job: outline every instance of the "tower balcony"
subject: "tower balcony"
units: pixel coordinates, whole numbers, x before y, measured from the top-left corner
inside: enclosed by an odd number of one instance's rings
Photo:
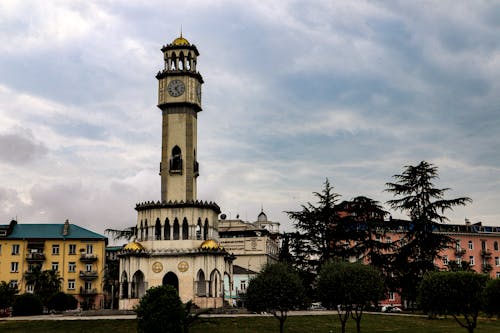
[[[26,255],[26,259],[28,262],[29,263],[42,262],[46,260],[45,255],[44,253],[32,252],[34,253],[29,253]]]
[[[97,255],[93,254],[88,254],[82,253],[80,256],[80,261],[84,263],[92,263],[96,261],[97,261]]]
[[[98,272],[96,271],[80,271],[79,277],[84,280],[88,281],[97,279],[98,277]]]

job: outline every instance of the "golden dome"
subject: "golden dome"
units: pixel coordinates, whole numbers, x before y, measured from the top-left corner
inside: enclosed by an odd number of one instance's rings
[[[172,45],[181,46],[189,46],[190,44],[188,40],[184,38],[183,37],[181,33],[181,36],[175,39],[172,43]]]
[[[203,241],[203,242],[200,247],[203,249],[213,250],[216,249],[224,249],[214,240],[211,239]]]
[[[141,244],[134,241],[128,244],[122,249],[126,251],[138,252],[144,250],[144,248]]]

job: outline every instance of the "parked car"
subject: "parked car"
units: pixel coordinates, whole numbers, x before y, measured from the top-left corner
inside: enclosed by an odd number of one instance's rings
[[[386,305],[388,306],[383,306],[381,310],[382,312],[391,313],[399,313],[403,311],[398,307],[390,305]]]
[[[323,305],[319,302],[314,302],[313,304],[312,302],[309,308],[309,310],[316,310],[320,311],[322,310],[326,310],[326,308],[322,306]]]

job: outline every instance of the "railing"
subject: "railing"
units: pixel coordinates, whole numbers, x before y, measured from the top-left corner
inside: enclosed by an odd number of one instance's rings
[[[26,260],[29,261],[44,261],[45,259],[45,254],[43,253],[34,252],[32,253],[28,253],[26,256]]]
[[[458,255],[459,257],[463,256],[466,252],[467,251],[463,248],[456,248],[455,252],[457,257]]]
[[[80,289],[80,294],[83,295],[94,295],[98,293],[97,290],[98,289],[93,288],[95,289],[86,289],[82,287]]]
[[[92,280],[90,279],[95,279],[99,276],[98,275],[97,271],[80,271],[80,275],[79,273],[80,278],[85,279]]]
[[[89,254],[83,253],[80,257],[80,261],[85,262],[93,262],[97,260],[97,255],[93,254]]]
[[[482,250],[481,251],[481,256],[487,257],[491,257],[492,254],[490,250],[484,249]]]

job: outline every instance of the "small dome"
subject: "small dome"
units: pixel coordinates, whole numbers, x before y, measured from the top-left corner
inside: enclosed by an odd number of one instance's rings
[[[172,43],[172,45],[181,46],[186,45],[184,46],[189,46],[190,44],[188,40],[182,37],[182,33],[181,36],[175,39]]]
[[[211,250],[218,249],[222,249],[222,248],[215,240],[209,239],[209,240],[202,241],[204,242],[200,245],[201,250],[202,249],[207,249]]]
[[[260,222],[266,222],[268,221],[267,216],[262,210],[261,212],[258,216],[258,217],[257,221]]]
[[[128,243],[123,249],[123,250],[128,251],[136,252],[143,251],[144,249],[144,248],[140,243],[133,241],[135,242]]]

